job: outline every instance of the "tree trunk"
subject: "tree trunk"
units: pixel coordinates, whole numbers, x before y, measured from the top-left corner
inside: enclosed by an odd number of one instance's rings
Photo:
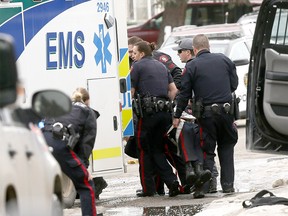
[[[165,3],[165,9],[163,15],[163,20],[160,28],[160,32],[157,43],[159,48],[163,42],[164,38],[164,30],[165,26],[177,27],[178,26],[184,25],[185,14],[187,5],[187,0],[175,0],[177,1],[170,0],[166,0]]]

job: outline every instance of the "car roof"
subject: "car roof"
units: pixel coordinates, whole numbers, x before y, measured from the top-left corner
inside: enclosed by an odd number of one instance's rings
[[[171,35],[189,35],[193,36],[198,34],[202,34],[214,36],[215,35],[216,36],[222,33],[225,35],[225,33],[233,33],[239,37],[242,35],[243,35],[242,30],[241,24],[237,23],[228,23],[224,24],[217,24],[202,26],[196,27],[194,26],[185,28],[181,27],[183,28],[179,30],[178,31],[179,27],[172,32]]]
[[[175,44],[179,40],[183,38],[191,37],[192,39],[195,35],[200,34],[205,34],[209,39],[210,40],[215,38],[216,39],[234,39],[238,38],[243,37],[247,34],[249,36],[253,34],[249,32],[246,33],[246,31],[243,25],[238,23],[228,23],[226,24],[216,24],[196,27],[194,26],[183,26],[175,28],[163,43],[161,47],[164,47],[170,44]]]

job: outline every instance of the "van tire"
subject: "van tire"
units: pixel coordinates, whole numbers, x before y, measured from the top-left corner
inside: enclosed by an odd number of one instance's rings
[[[63,174],[63,185],[62,189],[63,203],[64,208],[71,208],[74,204],[76,197],[77,193],[73,183],[70,178]]]

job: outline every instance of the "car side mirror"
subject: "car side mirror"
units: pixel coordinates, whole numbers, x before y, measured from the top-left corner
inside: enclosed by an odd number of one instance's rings
[[[57,117],[62,116],[69,113],[71,111],[72,107],[72,102],[70,98],[65,94],[60,91],[56,90],[44,90],[35,93],[32,98],[32,110],[41,117],[44,118],[53,118]]]
[[[0,34],[0,108],[13,103],[16,101],[17,95],[17,81],[18,79],[16,65],[16,60],[14,52],[14,44],[13,39],[10,35],[4,34]]]

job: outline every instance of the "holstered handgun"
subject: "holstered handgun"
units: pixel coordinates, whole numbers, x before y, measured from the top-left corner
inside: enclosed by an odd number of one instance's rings
[[[143,113],[142,108],[141,99],[139,94],[137,94],[137,100],[136,101],[138,105],[139,111],[139,116],[137,117],[142,118],[143,118]]]
[[[192,113],[194,117],[198,119],[199,118],[202,116],[204,108],[203,105],[202,100],[200,100],[196,101],[194,97],[192,100]]]
[[[141,107],[139,108],[137,101],[137,99],[133,98],[132,101],[132,106],[133,110],[138,118],[139,114],[140,116],[140,111]]]
[[[153,102],[152,97],[148,96],[145,96],[142,101],[143,101],[143,102],[142,106],[145,111],[145,113],[149,115],[152,114],[153,114],[154,109],[153,111],[154,107],[155,109],[154,100]]]
[[[232,94],[231,108],[229,113],[234,116],[235,120],[239,119],[239,106],[240,98],[236,98],[238,97],[236,95],[234,91]]]
[[[79,140],[80,135],[78,134],[80,133],[76,133],[72,125],[73,124],[69,124],[67,127],[68,133],[69,131],[69,136],[67,144],[68,147],[73,150],[74,149],[76,145]]]

